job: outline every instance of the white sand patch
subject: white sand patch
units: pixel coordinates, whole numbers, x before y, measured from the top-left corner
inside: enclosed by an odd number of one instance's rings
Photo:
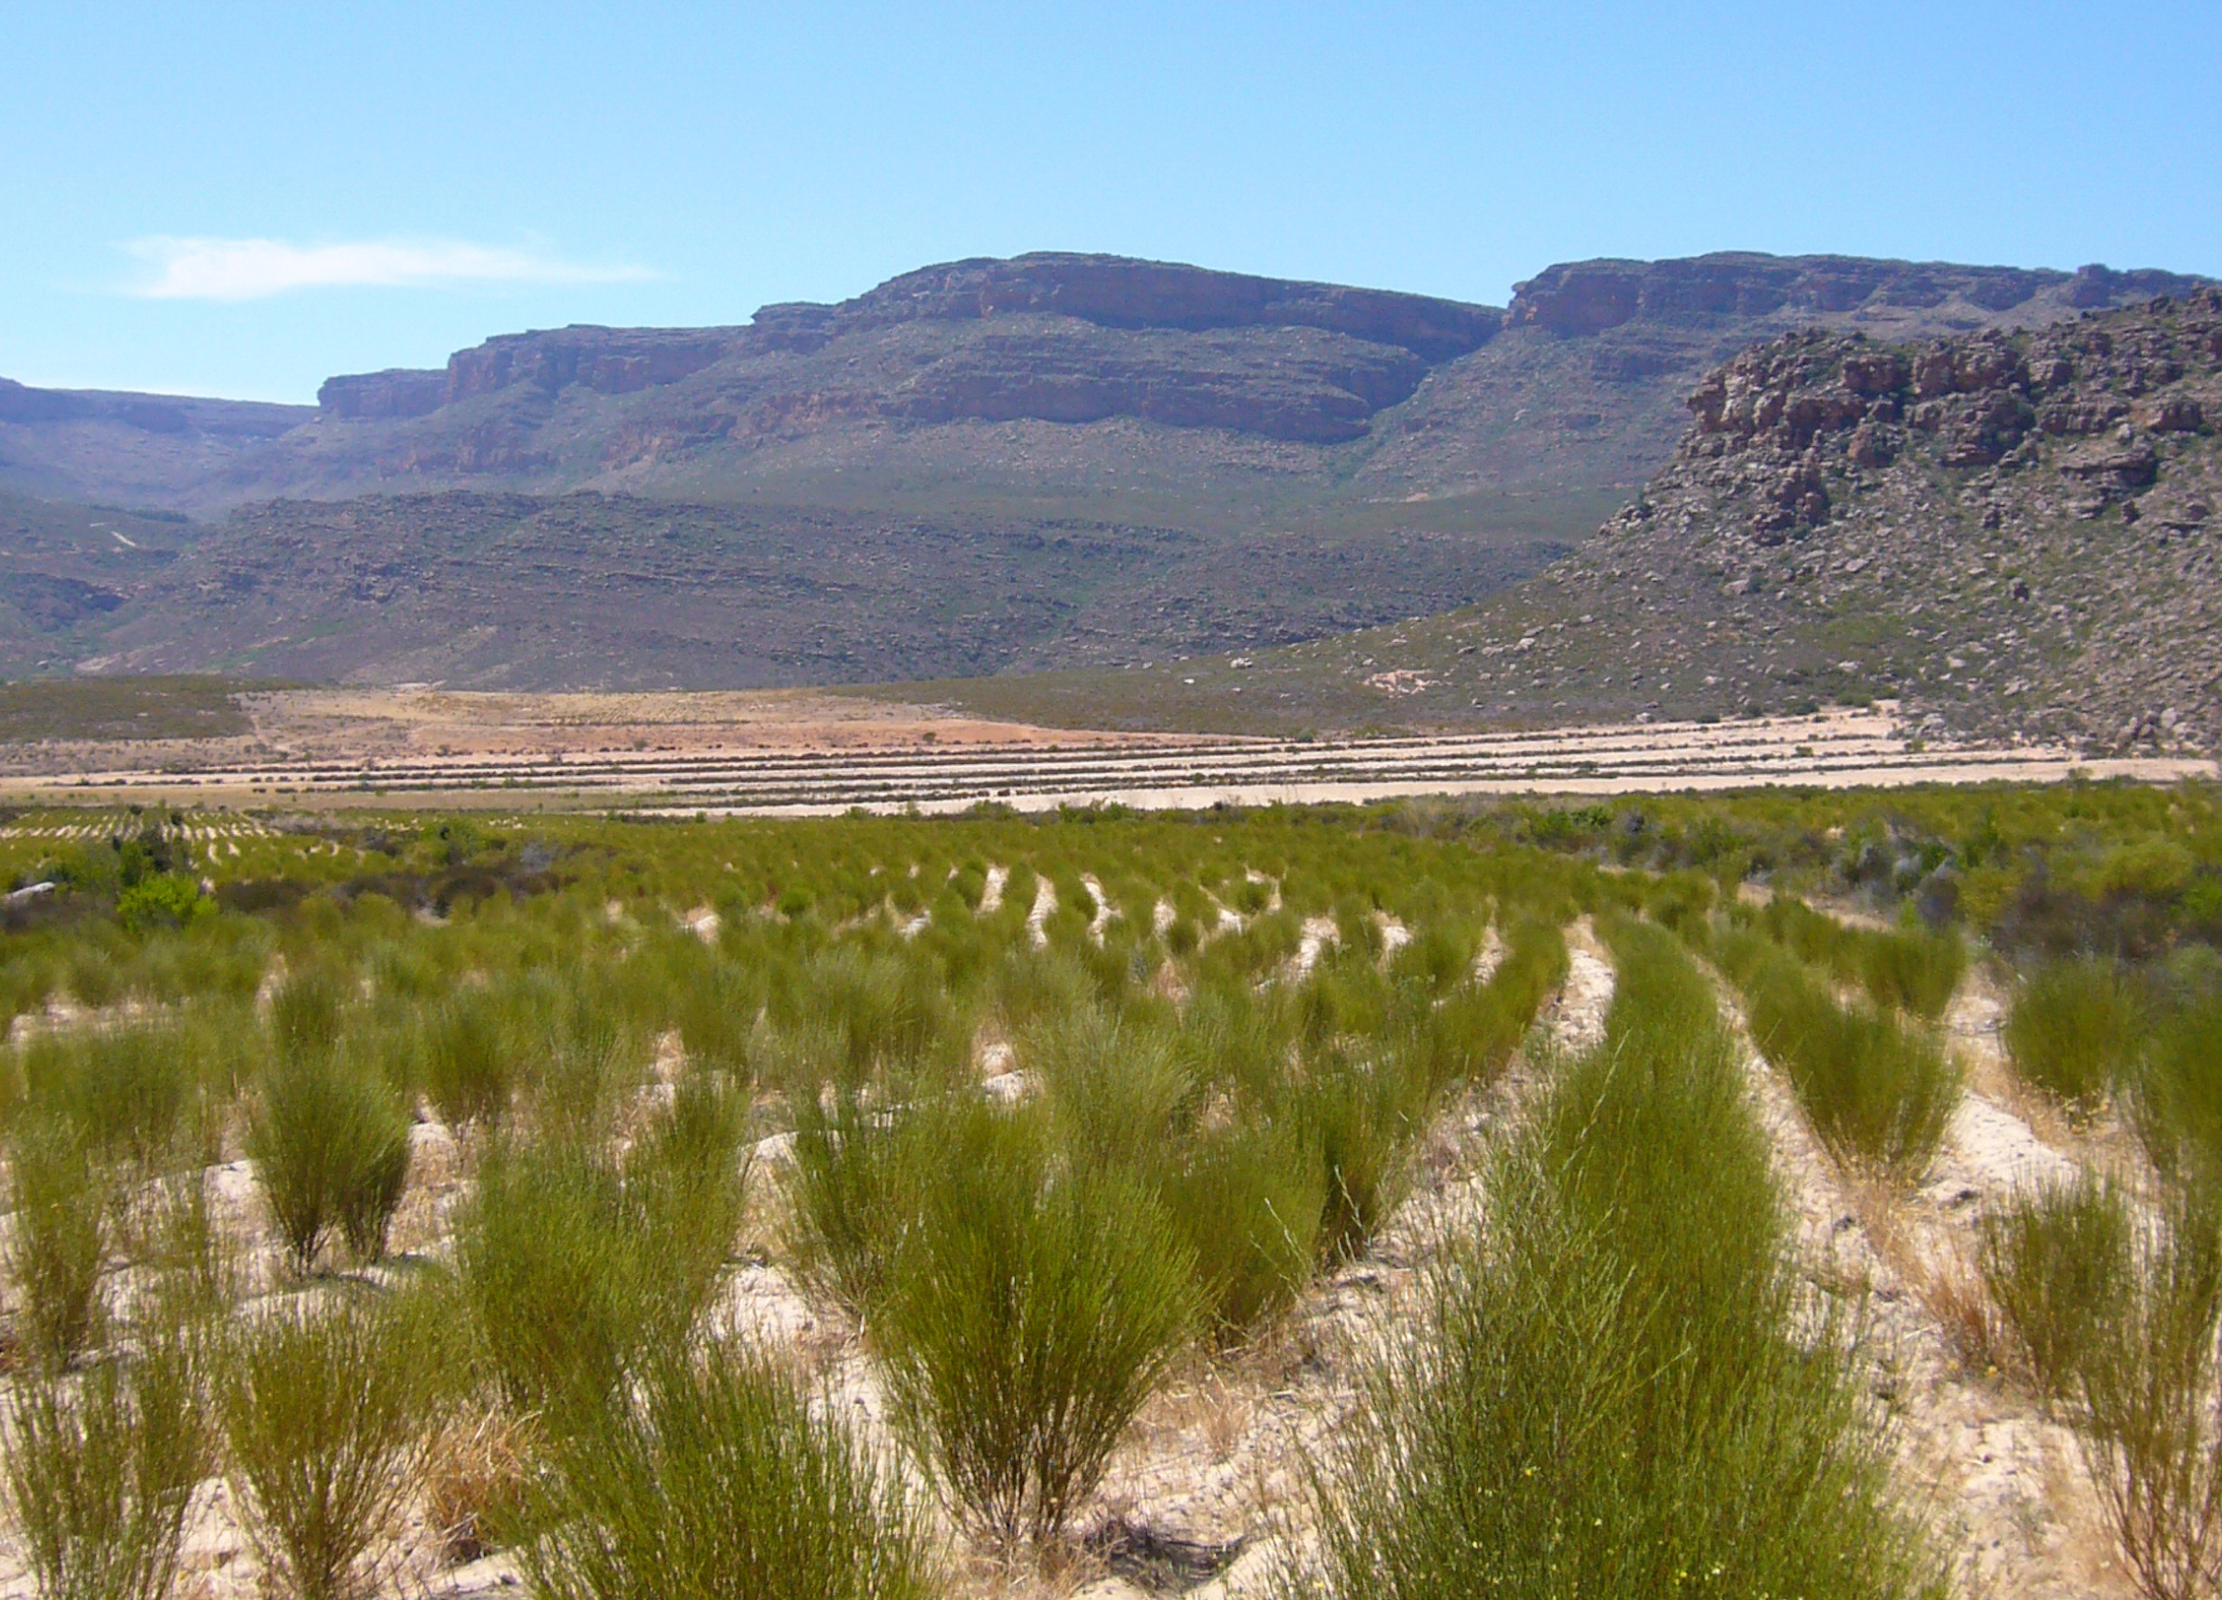
[[[1047,919],[1057,910],[1058,900],[1055,888],[1047,876],[1036,875],[1036,894],[1026,920],[1027,936],[1033,949],[1042,950],[1047,948],[1048,942],[1045,926]]]
[[[1300,983],[1308,979],[1316,967],[1323,948],[1329,944],[1340,944],[1340,931],[1333,918],[1321,914],[1306,919],[1302,924],[1298,946],[1290,958],[1283,977],[1285,982]]]
[[[978,914],[984,916],[992,914],[1000,909],[1006,884],[1010,875],[1010,868],[1002,865],[990,865],[987,870],[982,894],[978,907]]]

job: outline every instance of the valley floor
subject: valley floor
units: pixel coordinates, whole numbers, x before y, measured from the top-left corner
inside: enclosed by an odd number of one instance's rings
[[[248,807],[285,803],[321,809],[427,801],[537,804],[735,814],[833,815],[849,810],[952,812],[991,802],[1026,811],[1099,803],[1151,809],[1375,800],[1425,794],[1597,794],[1788,785],[1838,788],[2086,777],[2168,781],[2217,775],[2214,761],[2178,755],[2088,759],[2063,746],[1966,744],[1920,736],[1890,705],[1726,722],[1664,722],[1387,737],[1254,738],[1077,731],[986,720],[943,710],[803,691],[751,693],[506,695],[410,690],[310,690],[244,696],[253,731],[225,738],[17,743],[0,752],[0,796],[28,802],[147,800]]]

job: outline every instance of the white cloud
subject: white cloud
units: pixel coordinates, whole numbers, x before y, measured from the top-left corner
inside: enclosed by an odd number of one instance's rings
[[[647,280],[655,274],[637,266],[587,266],[524,250],[503,249],[450,240],[369,241],[302,246],[280,240],[157,236],[134,241],[126,247],[154,269],[152,278],[129,291],[144,298],[246,301],[314,287],[420,287],[480,283],[598,283]]]

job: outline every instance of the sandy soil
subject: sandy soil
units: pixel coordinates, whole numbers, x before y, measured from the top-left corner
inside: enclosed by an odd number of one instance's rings
[[[1611,793],[1792,783],[1837,787],[2010,778],[2046,782],[2074,771],[2159,781],[2217,774],[2214,762],[2163,758],[2087,761],[2062,748],[1961,747],[1921,742],[1889,706],[1721,724],[1637,724],[1384,739],[1278,740],[1076,732],[993,722],[807,690],[749,694],[518,696],[320,689],[248,696],[254,734],[226,740],[0,746],[0,794],[25,801],[150,798],[205,805],[379,806],[413,803],[622,805],[693,812],[830,815],[855,807],[950,812],[990,800],[1029,810],[1110,802],[1145,808],[1367,800],[1414,794]]]

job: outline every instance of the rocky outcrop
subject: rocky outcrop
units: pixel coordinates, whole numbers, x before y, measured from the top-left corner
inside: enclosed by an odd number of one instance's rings
[[[1694,424],[1676,459],[1573,565],[1573,586],[1609,588],[1613,572],[1680,570],[1692,583],[1686,603],[1716,637],[1744,642],[1752,653],[1706,662],[1706,682],[1765,703],[1763,662],[1805,658],[1795,680],[1813,690],[1852,682],[1909,699],[1944,727],[2083,739],[2102,749],[2135,743],[2213,748],[2222,742],[2222,457],[2211,419],[2222,413],[2222,290],[2204,289],[2014,335],[1991,332],[1903,347],[1827,332],[1790,336],[1738,356],[1706,379],[1689,399]]]
[[[871,408],[884,415],[927,421],[1035,419],[1076,423],[1126,415],[1176,426],[1209,426],[1319,444],[1357,437],[1375,411],[1408,398],[1431,365],[1475,350],[1497,332],[1500,311],[1422,296],[1269,279],[1109,256],[1038,254],[1006,260],[970,260],[909,273],[841,305],[767,305],[746,327],[676,330],[576,327],[500,337],[452,356],[445,373],[398,371],[333,378],[319,392],[324,415],[348,421],[419,417],[460,402],[517,388],[552,395],[575,386],[612,397],[671,385],[715,365],[814,354],[835,341],[861,341],[911,322],[987,325]],[[628,438],[747,436],[765,431],[760,422],[733,417],[716,427],[629,423]],[[1299,334],[1269,349],[1182,338],[1237,330]],[[782,417],[823,409],[774,382],[768,402]],[[852,384],[837,411],[856,412]],[[763,375],[736,369],[754,391]],[[616,453],[629,462],[643,457],[629,446]]]
[[[560,330],[501,336],[451,356],[447,370],[445,403],[452,404],[521,384],[552,393],[575,384],[604,395],[618,395],[673,383],[722,359],[745,334],[737,328],[679,329],[622,329],[576,325]]]
[[[1415,295],[1265,278],[1103,255],[1036,253],[1007,260],[977,259],[928,268],[898,277],[833,310],[833,322],[845,332],[911,320],[977,320],[1023,312],[1065,316],[1111,328],[1201,330],[1252,327],[1309,327],[1410,351],[1428,364],[1477,350],[1497,332],[1503,313],[1494,308]]]
[[[377,373],[339,376],[327,379],[317,392],[320,413],[344,421],[407,418],[428,415],[446,402],[448,378],[447,369],[388,369]]]
[[[274,439],[316,415],[310,407],[109,391],[42,389],[0,378],[0,424],[109,423],[142,433],[165,435],[201,434],[242,439]]]
[[[1639,320],[1671,323],[1735,318],[1752,319],[1787,313],[1817,320],[1888,318],[1909,312],[1948,313],[1957,305],[1975,326],[2018,311],[2020,321],[2037,322],[2072,311],[2190,292],[2201,280],[2158,271],[2114,272],[2102,266],[2088,266],[2076,273],[1826,256],[1784,258],[1750,253],[1721,253],[1686,259],[1652,262],[1607,259],[1554,265],[1518,287],[1505,323],[1572,337],[1594,334]]]

